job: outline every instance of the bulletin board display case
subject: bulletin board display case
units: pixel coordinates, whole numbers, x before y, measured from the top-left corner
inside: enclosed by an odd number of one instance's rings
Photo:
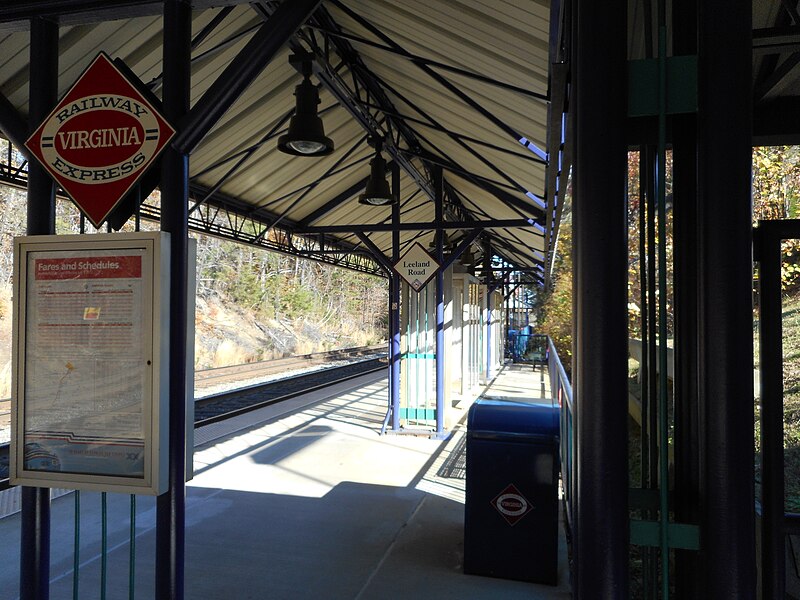
[[[114,234],[18,237],[14,245],[14,324],[10,480],[12,484],[159,495],[167,489],[169,278],[169,235],[163,231]]]

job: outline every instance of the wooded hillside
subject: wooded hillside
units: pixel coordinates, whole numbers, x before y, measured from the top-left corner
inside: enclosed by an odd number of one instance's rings
[[[198,240],[197,263],[197,290],[195,367],[199,369],[290,355],[378,343],[385,338],[388,289],[384,279],[291,256],[282,255],[220,239],[192,234]],[[25,192],[0,185],[0,399],[10,395],[11,310],[13,237],[24,234],[26,218]],[[56,231],[60,234],[80,233],[80,216],[70,201],[58,201]],[[158,229],[157,223],[142,222],[142,230]],[[93,232],[92,226],[86,223],[86,231]],[[132,231],[132,224],[123,229]]]

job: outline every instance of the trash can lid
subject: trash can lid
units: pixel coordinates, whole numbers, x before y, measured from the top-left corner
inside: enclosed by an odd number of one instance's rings
[[[474,435],[498,437],[506,436],[540,438],[544,436],[558,437],[559,433],[559,407],[550,403],[513,400],[509,399],[493,399],[481,398],[474,402],[469,411],[467,426],[468,435]]]

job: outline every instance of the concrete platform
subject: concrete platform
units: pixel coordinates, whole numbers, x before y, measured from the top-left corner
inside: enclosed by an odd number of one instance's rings
[[[188,486],[186,514],[186,597],[199,600],[260,599],[404,599],[408,598],[499,599],[570,598],[564,539],[560,540],[559,586],[555,587],[462,574],[465,431],[461,423],[444,443],[423,437],[378,435],[387,405],[387,379],[373,375],[360,378],[355,386],[342,384],[238,419],[198,431],[195,459],[196,476]],[[129,496],[108,495],[108,598],[128,598],[130,505]],[[72,598],[74,493],[53,501],[52,599]],[[99,494],[81,493],[80,598],[100,598]],[[136,497],[136,598],[153,599],[155,510],[153,499]],[[5,559],[0,566],[0,597],[15,598],[18,590],[19,515],[0,520],[0,533]],[[505,396],[539,394],[540,374],[529,367],[504,370],[487,393]]]

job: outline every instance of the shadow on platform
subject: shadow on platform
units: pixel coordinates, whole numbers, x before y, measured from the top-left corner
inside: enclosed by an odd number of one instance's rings
[[[560,541],[559,586],[555,587],[462,574],[465,431],[460,424],[446,442],[408,436],[379,436],[386,405],[386,381],[377,381],[348,393],[321,398],[300,409],[258,423],[196,450],[197,475],[187,488],[185,586],[187,600],[267,599],[385,600],[398,599],[541,599],[570,597],[563,535]],[[130,505],[128,496],[109,495],[108,566],[107,599],[128,598]],[[73,495],[54,501],[51,599],[72,598]],[[81,494],[80,598],[99,598],[100,580],[98,494]],[[155,500],[139,497],[136,506],[136,598],[154,598]],[[19,515],[0,520],[0,532],[7,548],[14,549],[0,573],[0,589],[17,590]]]

